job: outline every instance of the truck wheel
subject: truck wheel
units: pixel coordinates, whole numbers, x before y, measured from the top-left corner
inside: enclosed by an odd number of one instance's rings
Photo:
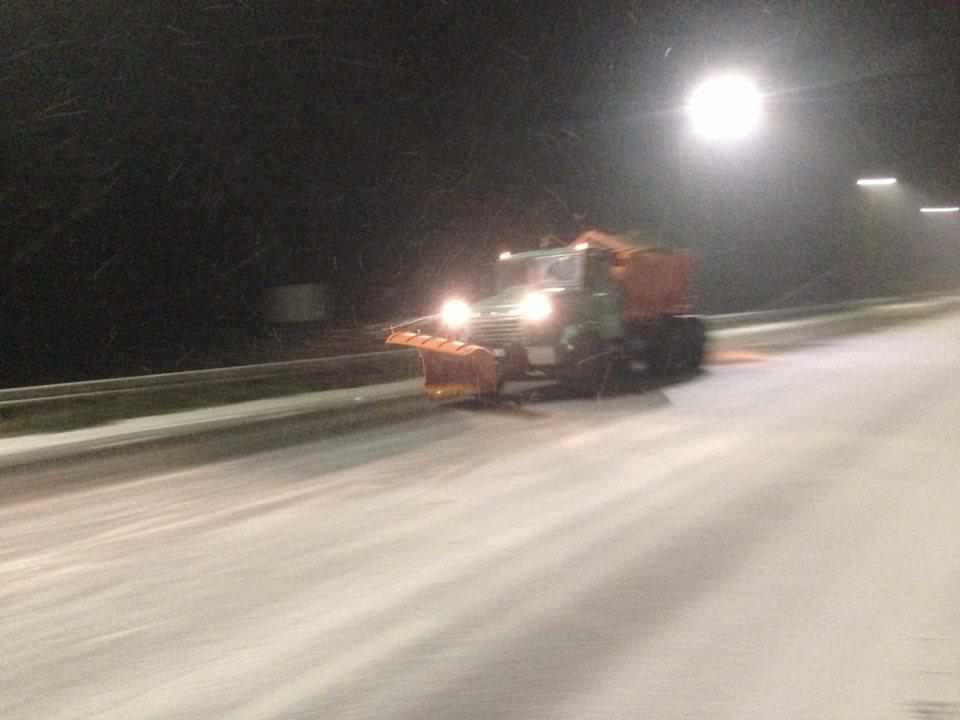
[[[656,377],[670,376],[686,365],[688,355],[686,337],[682,323],[673,318],[661,323],[649,348],[646,363],[650,374]]]
[[[704,358],[706,334],[703,321],[695,317],[686,317],[682,318],[671,318],[662,322],[651,344],[647,360],[648,369],[651,375],[661,377],[695,371],[701,367]]]
[[[615,349],[596,338],[591,338],[579,345],[570,358],[568,368],[561,374],[561,382],[568,391],[580,397],[594,397],[616,385],[618,364]]]
[[[700,369],[702,365],[705,353],[706,337],[706,331],[704,323],[700,318],[694,317],[685,318],[686,369],[694,372]]]

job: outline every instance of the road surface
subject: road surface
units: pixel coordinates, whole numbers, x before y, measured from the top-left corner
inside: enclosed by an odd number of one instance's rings
[[[699,718],[947,718],[960,713],[960,316],[952,316],[713,368],[692,382],[595,401],[552,400],[492,412],[458,409],[365,434],[343,436],[162,475],[0,505],[0,718],[99,718],[540,719]]]

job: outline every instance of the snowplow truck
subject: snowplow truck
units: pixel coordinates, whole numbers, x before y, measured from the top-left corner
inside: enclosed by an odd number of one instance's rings
[[[691,256],[642,244],[629,237],[589,231],[569,246],[513,254],[501,253],[496,269],[496,289],[493,295],[470,304],[456,298],[446,301],[439,316],[441,332],[435,335],[412,332],[394,332],[386,339],[389,345],[416,348],[422,360],[427,394],[437,400],[463,396],[496,397],[510,381],[554,379],[579,395],[599,394],[616,373],[628,372],[639,362],[654,376],[694,372],[701,366],[705,350],[705,326],[700,318],[690,313],[689,286],[695,262]]]

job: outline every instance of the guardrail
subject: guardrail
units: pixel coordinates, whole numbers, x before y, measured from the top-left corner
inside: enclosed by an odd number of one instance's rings
[[[396,364],[415,357],[414,350],[386,350],[376,352],[291,361],[139,376],[38,386],[29,386],[0,390],[0,408],[50,401],[88,398],[226,383],[241,383],[339,370],[348,367],[355,370],[358,365],[382,366],[386,364]]]
[[[101,380],[13,388],[0,390],[0,409],[46,402],[84,399],[231,383],[242,383],[309,375],[317,373],[368,369],[372,371],[401,368],[415,359],[415,350],[386,350],[375,352],[301,360],[168,373]],[[851,301],[832,304],[709,316],[705,318],[710,329],[716,330],[796,319],[810,318],[864,307],[900,303],[912,299],[900,297]]]
[[[849,301],[827,304],[735,313],[706,316],[705,320],[710,328],[718,329],[749,324],[776,322],[797,319],[801,319],[862,308],[868,306],[877,306],[905,302],[911,298],[901,297],[886,297]]]

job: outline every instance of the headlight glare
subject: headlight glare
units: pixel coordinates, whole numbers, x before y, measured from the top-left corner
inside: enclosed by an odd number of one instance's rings
[[[467,323],[470,313],[469,306],[463,300],[454,298],[446,301],[443,305],[441,311],[441,318],[444,325],[450,328],[457,329],[461,328]]]
[[[540,322],[546,319],[551,315],[553,310],[551,301],[547,296],[541,293],[531,293],[525,299],[523,305],[523,313],[527,320],[533,322]]]

